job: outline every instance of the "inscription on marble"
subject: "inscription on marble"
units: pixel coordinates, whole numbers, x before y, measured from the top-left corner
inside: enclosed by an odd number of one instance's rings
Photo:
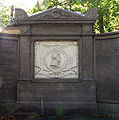
[[[49,41],[41,42],[41,41],[39,42],[35,42],[35,78],[77,78],[79,77],[78,66],[78,42],[74,41],[73,42],[71,41],[64,42],[58,41],[53,42]]]

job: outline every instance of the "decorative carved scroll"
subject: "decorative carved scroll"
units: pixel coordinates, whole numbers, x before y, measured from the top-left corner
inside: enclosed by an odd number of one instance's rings
[[[21,20],[28,19],[28,15],[27,14],[24,10],[19,8],[15,8],[15,19],[17,20]]]
[[[86,19],[87,18],[96,20],[98,16],[98,8],[93,8],[89,9],[85,14]]]
[[[80,13],[81,14],[74,12],[70,11],[57,8],[53,8],[55,9],[49,9],[47,10],[34,15],[30,16],[30,19],[33,20],[48,19],[83,19],[84,17],[83,18],[84,15]]]

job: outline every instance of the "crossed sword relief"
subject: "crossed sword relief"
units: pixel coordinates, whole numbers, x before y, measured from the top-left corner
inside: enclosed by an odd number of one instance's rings
[[[38,66],[36,66],[34,67],[38,69],[38,71],[34,74],[38,75],[42,75],[48,77],[55,77],[53,76],[58,77],[60,74],[60,78],[61,76],[62,78],[69,75],[77,75],[78,74],[75,70],[75,68],[78,66],[76,66],[69,68],[65,69],[61,71],[56,72],[46,66],[47,69],[42,69]],[[40,71],[44,71],[48,73],[49,75],[44,74]],[[69,72],[71,72],[67,74],[63,74],[66,73]]]

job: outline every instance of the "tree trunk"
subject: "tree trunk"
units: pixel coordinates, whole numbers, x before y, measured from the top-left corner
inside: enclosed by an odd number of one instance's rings
[[[103,19],[103,15],[101,15],[99,19],[99,29],[100,33],[104,33],[104,26]]]

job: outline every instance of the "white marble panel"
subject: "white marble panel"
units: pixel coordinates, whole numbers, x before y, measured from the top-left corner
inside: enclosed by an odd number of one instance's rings
[[[35,42],[35,70],[34,68],[35,74],[35,78],[78,78],[79,76],[78,67],[79,69],[78,60],[78,42],[74,41],[37,41],[39,42]]]

